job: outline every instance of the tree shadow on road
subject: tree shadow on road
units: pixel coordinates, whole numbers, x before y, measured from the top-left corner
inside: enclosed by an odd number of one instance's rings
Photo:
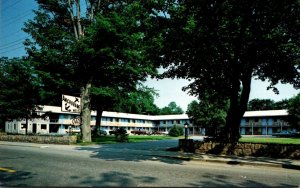
[[[168,147],[164,147],[160,145],[155,145],[154,147],[148,146],[142,147],[148,143],[121,143],[119,144],[105,144],[93,146],[80,146],[76,147],[76,150],[92,152],[91,153],[90,157],[95,158],[111,161],[132,161],[136,162],[145,161],[157,161],[170,164],[183,164],[184,160],[180,160],[175,156],[180,154],[176,153],[178,152],[167,151]]]
[[[233,178],[232,176],[222,175],[217,175],[210,173],[208,173],[199,178],[199,180],[200,181],[191,183],[187,186],[196,187],[270,187],[270,185],[266,184],[263,182],[259,182],[248,179],[249,177],[241,175]],[[278,187],[292,187],[295,185],[291,185],[287,183],[283,183]],[[233,181],[234,179],[234,183]]]
[[[137,187],[141,186],[141,187],[154,185],[158,178],[146,176],[135,176],[129,173],[120,172],[114,171],[111,172],[103,173],[99,175],[99,179],[98,177],[92,177],[90,176],[86,177],[81,181],[80,186],[84,186],[103,187]],[[75,179],[81,178],[83,177],[73,176],[70,178]]]
[[[24,171],[9,172],[7,171],[0,171],[0,188],[1,186],[5,186],[12,187],[10,186],[17,187],[23,187],[30,186],[24,182],[27,182],[24,180],[32,179],[34,176],[34,174],[30,172]],[[2,167],[4,168],[11,169],[10,167]]]

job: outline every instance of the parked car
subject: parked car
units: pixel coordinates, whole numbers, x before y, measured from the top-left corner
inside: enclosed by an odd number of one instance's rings
[[[108,131],[104,129],[100,129],[99,132],[100,135],[106,135],[104,136],[108,135]]]
[[[116,129],[112,130],[109,131],[109,135],[116,134],[118,131],[120,134],[120,130],[121,132],[125,130],[126,132],[124,133],[128,134],[129,133],[128,130],[125,129],[121,127],[121,128]]]
[[[272,136],[281,137],[295,137],[299,136],[299,133],[298,133],[294,131],[290,131],[285,130],[281,131],[277,133],[273,133]]]
[[[135,135],[146,135],[151,133],[146,132],[148,131],[142,130],[132,130],[131,133]]]
[[[166,131],[162,132],[164,131],[154,131],[150,134],[155,135],[168,135],[168,132]]]
[[[114,130],[110,130],[109,132],[109,136],[110,135],[114,134],[118,131]]]

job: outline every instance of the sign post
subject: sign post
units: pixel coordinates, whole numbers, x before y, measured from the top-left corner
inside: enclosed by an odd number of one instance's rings
[[[186,122],[184,125],[185,131],[185,140],[189,139],[188,138],[188,125],[190,125]]]

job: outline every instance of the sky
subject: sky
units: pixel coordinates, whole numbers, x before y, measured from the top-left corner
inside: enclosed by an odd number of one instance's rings
[[[198,99],[196,97],[187,95],[187,92],[182,92],[181,88],[188,85],[190,83],[186,80],[180,79],[179,80],[165,79],[158,81],[154,79],[148,79],[146,83],[147,86],[152,87],[158,91],[160,97],[155,99],[155,104],[161,108],[168,105],[170,102],[175,101],[177,105],[181,107],[185,112],[188,105],[191,101]],[[288,99],[297,95],[300,91],[300,90],[295,90],[292,85],[288,84],[278,84],[276,85],[279,90],[279,95],[275,94],[272,90],[267,90],[268,82],[264,82],[257,80],[252,79],[250,96],[249,100],[257,98],[260,99],[270,99],[275,101],[280,101],[284,99]]]
[[[14,57],[20,57],[26,55],[23,44],[25,38],[29,36],[21,30],[26,20],[33,18],[34,15],[32,11],[33,9],[37,9],[37,5],[34,0],[0,0],[0,58],[2,56],[11,58]],[[149,78],[145,83],[146,86],[150,87],[155,89],[160,96],[155,98],[155,103],[159,108],[163,108],[173,101],[185,111],[186,111],[188,104],[192,101],[198,99],[194,96],[190,96],[185,92],[182,91],[182,87],[186,86],[190,83],[186,80],[180,79],[168,79],[158,80]],[[274,94],[272,90],[267,90],[268,83],[255,80],[253,80],[251,86],[250,100],[255,98],[264,99],[271,99],[275,101],[279,101],[283,99],[287,99],[296,96],[299,92],[299,90],[295,90],[291,85],[284,84],[279,84],[278,87],[280,94],[278,95]]]

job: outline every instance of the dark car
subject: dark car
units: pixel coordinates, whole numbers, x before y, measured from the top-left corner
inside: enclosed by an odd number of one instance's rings
[[[108,134],[107,131],[108,130],[100,129],[99,131],[100,135],[107,135]]]
[[[128,131],[122,127],[117,129],[111,130],[109,132],[110,135],[114,134],[118,134],[116,133],[120,134],[124,134],[122,133],[128,134]]]
[[[147,131],[143,130],[132,130],[131,133],[135,135],[145,135],[149,134]]]
[[[273,133],[272,136],[281,137],[295,137],[299,136],[299,133],[298,133],[294,131],[282,130],[284,131],[281,131],[277,133]]]
[[[110,130],[109,133],[109,135],[115,134],[117,131],[118,130]]]

